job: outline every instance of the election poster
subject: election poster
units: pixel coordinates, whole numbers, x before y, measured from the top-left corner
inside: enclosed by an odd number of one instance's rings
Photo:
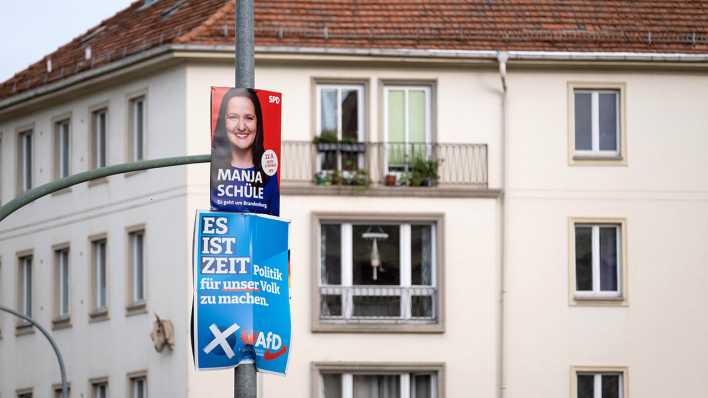
[[[194,270],[194,334],[195,366],[200,370],[232,368],[243,363],[254,363],[258,371],[284,375],[287,369],[291,340],[289,249],[288,244],[289,222],[273,216],[255,214],[196,211],[193,252]]]
[[[276,92],[243,88],[211,87],[211,141],[212,155],[210,179],[210,193],[211,209],[217,211],[259,213],[280,216],[280,183],[281,113],[281,94]]]

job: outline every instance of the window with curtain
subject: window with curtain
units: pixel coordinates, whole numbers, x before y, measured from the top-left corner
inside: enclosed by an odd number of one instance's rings
[[[18,178],[19,183],[18,188],[21,193],[25,192],[33,188],[33,134],[32,129],[19,134],[19,150],[18,161],[19,159]]]
[[[433,323],[437,320],[436,247],[436,222],[397,223],[377,222],[344,222],[328,221],[320,223],[320,320],[335,322],[410,322]]]
[[[620,90],[603,90],[575,89],[573,93],[574,105],[574,126],[575,156],[615,157],[620,155]]]
[[[385,117],[386,163],[388,172],[407,171],[413,161],[418,158],[430,159],[432,154],[431,139],[431,88],[427,86],[390,86],[384,88],[385,104]]]
[[[621,237],[621,226],[617,224],[584,224],[576,223],[574,229],[575,251],[574,255],[575,265],[575,298],[588,298],[599,297],[616,298],[622,296]]]
[[[64,178],[70,175],[70,119],[66,119],[55,123],[55,168],[55,178]]]
[[[64,320],[69,318],[70,312],[70,294],[69,271],[69,248],[63,248],[55,251],[56,265],[56,295],[55,299],[57,304],[57,311],[56,316],[58,320]]]
[[[106,167],[107,163],[107,109],[102,109],[92,112],[92,124],[90,148],[91,148],[91,167],[94,168]]]
[[[93,313],[104,313],[108,311],[107,294],[107,239],[92,240],[92,277],[93,305]]]

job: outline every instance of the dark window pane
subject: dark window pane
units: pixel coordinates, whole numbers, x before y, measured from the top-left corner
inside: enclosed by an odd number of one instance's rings
[[[342,89],[342,102],[341,106],[342,118],[342,139],[347,140],[358,141],[358,132],[359,128],[358,123],[358,90]]]
[[[321,295],[321,316],[325,317],[342,316],[342,299],[341,295]]]
[[[321,227],[321,283],[325,285],[341,285],[341,226],[338,224],[322,224]]]
[[[592,113],[591,108],[592,106],[591,93],[575,93],[575,150],[592,150]]]
[[[599,96],[599,128],[600,150],[617,150],[617,94],[613,93],[601,93]]]
[[[600,287],[601,291],[617,291],[618,284],[617,275],[617,227],[600,227]]]
[[[411,316],[421,318],[433,318],[433,300],[432,296],[421,296],[417,295],[411,297]]]
[[[432,226],[428,225],[413,225],[411,228],[411,271],[412,285],[432,285]]]
[[[432,375],[411,375],[411,392],[410,396],[417,398],[432,398]]]
[[[340,374],[323,374],[322,378],[324,390],[324,398],[342,398],[342,379]]]
[[[354,375],[353,380],[353,385],[354,389],[353,394],[353,398],[396,398],[400,397],[400,375]]]
[[[354,225],[353,230],[353,285],[400,285],[400,234],[398,225]],[[373,234],[380,234],[381,238],[372,239],[367,237]]]
[[[353,296],[353,316],[358,317],[400,317],[400,296]]]
[[[576,290],[581,291],[592,291],[593,276],[592,273],[592,227],[580,227],[576,226],[575,231],[575,250],[576,272]]]
[[[602,398],[619,398],[620,396],[619,390],[620,390],[620,375],[602,375]]]
[[[577,375],[577,398],[594,398],[594,375]]]
[[[320,135],[325,134],[337,134],[337,90],[335,89],[326,88],[321,90],[321,116]]]

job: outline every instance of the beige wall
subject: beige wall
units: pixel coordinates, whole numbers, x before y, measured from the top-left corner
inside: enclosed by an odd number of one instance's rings
[[[703,109],[708,101],[708,82],[704,74],[641,72],[538,73],[509,70],[510,177],[507,192],[509,242],[507,248],[506,366],[507,396],[568,397],[570,366],[626,366],[629,371],[629,397],[663,397],[672,395],[699,396],[706,394],[705,371],[708,367],[708,345],[705,340],[708,324],[704,303],[708,302],[705,235],[708,230],[708,181],[705,177],[708,115]],[[574,217],[625,218],[628,306],[572,306],[569,302],[569,219]],[[625,83],[626,89],[627,164],[623,166],[568,166],[567,89],[570,81]]]
[[[174,251],[175,242],[185,247],[186,224],[174,221],[176,213],[184,216],[187,193],[184,168],[176,167],[108,177],[107,183],[91,186],[85,183],[72,187],[70,191],[42,198],[4,220],[0,228],[0,303],[15,309],[17,261],[14,253],[24,249],[33,249],[33,314],[35,319],[51,330],[53,314],[54,256],[51,246],[58,243],[70,242],[70,290],[71,328],[53,332],[64,355],[73,396],[90,396],[89,378],[108,376],[110,395],[116,397],[127,396],[127,372],[148,369],[148,390],[156,396],[185,396],[186,384],[183,376],[190,364],[184,362],[186,346],[178,343],[173,353],[156,353],[149,336],[156,314],[173,322],[178,342],[186,341],[189,328],[182,292],[189,289],[185,275],[189,268],[182,251]],[[15,129],[31,122],[34,126],[35,186],[49,182],[53,177],[52,117],[71,112],[71,173],[85,171],[88,167],[87,149],[91,107],[97,104],[108,104],[108,164],[118,164],[127,161],[126,143],[128,120],[128,101],[133,92],[146,93],[146,158],[158,158],[181,155],[185,152],[184,114],[185,68],[170,68],[157,75],[149,75],[79,96],[58,106],[34,110],[27,116],[17,119],[0,121],[0,129],[3,133],[2,158],[2,193],[4,203],[15,196]],[[16,388],[34,386],[35,397],[49,396],[51,385],[60,381],[57,364],[48,344],[40,333],[15,337],[14,318],[2,313],[0,317],[0,396],[14,397]],[[128,226],[145,224],[145,266],[147,313],[126,317]],[[108,302],[110,320],[91,324],[88,315],[92,310],[89,235],[107,233]]]

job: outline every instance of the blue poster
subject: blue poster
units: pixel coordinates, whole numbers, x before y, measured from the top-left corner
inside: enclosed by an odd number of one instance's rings
[[[291,341],[291,328],[289,286],[289,263],[288,238],[289,222],[273,216],[251,214],[198,211],[195,223],[194,248],[194,343],[196,367],[200,370],[232,368],[241,363],[255,363],[257,370],[284,375],[287,367]]]

